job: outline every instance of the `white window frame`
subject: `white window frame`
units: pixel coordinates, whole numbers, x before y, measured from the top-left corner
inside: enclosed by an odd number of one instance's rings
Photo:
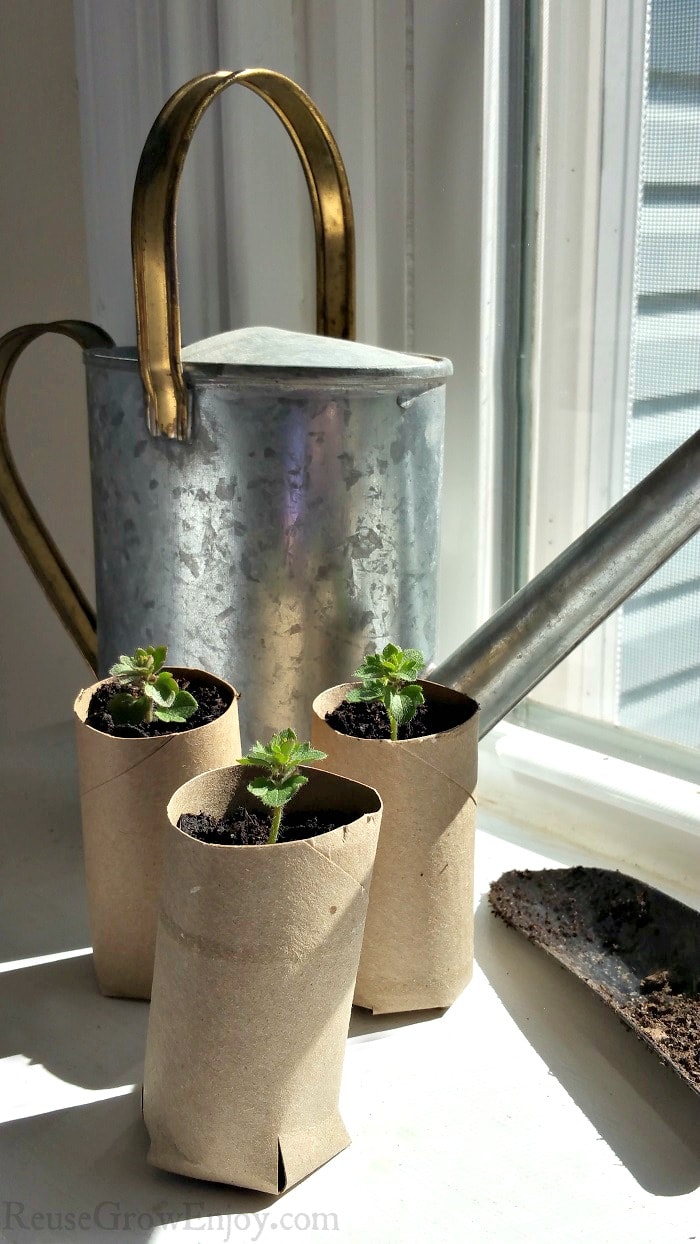
[[[638,179],[644,75],[646,4],[637,0],[544,0],[542,7],[542,55],[539,129],[542,139],[538,186],[538,215],[535,268],[528,553],[525,578],[533,577],[623,494]],[[535,690],[539,702],[614,722],[617,705],[617,618],[615,614]]]
[[[647,7],[635,0],[542,0],[536,232],[532,240],[534,253],[529,428],[528,547],[520,569],[523,581],[533,577],[621,495],[623,488],[638,179]],[[697,876],[700,833],[700,797],[697,753],[609,725],[616,705],[617,622],[614,616],[560,665],[509,719],[499,724],[480,745],[480,803],[512,822],[569,839],[629,871],[641,867],[677,885]],[[486,328],[492,323],[498,268],[485,231],[484,296]],[[488,153],[504,139],[487,106],[485,170],[497,163]],[[485,372],[485,406],[497,401],[491,372]]]

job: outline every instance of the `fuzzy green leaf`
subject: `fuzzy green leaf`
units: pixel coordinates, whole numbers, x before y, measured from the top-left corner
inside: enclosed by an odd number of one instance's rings
[[[161,708],[171,707],[174,702],[179,690],[177,682],[169,671],[161,671],[153,683],[147,683],[143,691]]]
[[[136,668],[131,660],[128,656],[122,655],[119,659],[110,669],[110,674],[115,677],[122,678],[130,678],[137,672]]]
[[[290,728],[274,734],[268,746],[277,765],[286,766],[293,762],[291,758],[297,743],[297,737],[295,731]]]
[[[167,657],[167,646],[163,645],[155,647],[149,647],[147,651],[153,660],[153,672],[158,673],[164,665]]]
[[[300,764],[324,758],[326,754],[312,748],[309,742],[299,743],[294,730],[285,730],[274,735],[266,746],[257,741],[245,756],[238,761],[242,764],[257,765],[271,769],[282,770],[293,768]]]
[[[312,747],[309,741],[299,742],[294,730],[288,728],[274,734],[267,745],[258,740],[250,749],[246,756],[239,759],[239,764],[257,766],[266,771],[251,779],[247,789],[269,807],[280,810],[309,779],[298,771],[297,765],[317,760],[325,759],[326,753]]]
[[[415,682],[421,671],[423,662],[412,661],[403,661],[397,671],[395,676],[403,681],[410,682]]]
[[[278,784],[273,783],[268,777],[260,776],[252,779],[248,786],[248,790],[255,795],[267,806],[276,808],[285,806],[307,782],[308,778],[300,774],[291,774]]]
[[[116,694],[107,702],[106,709],[116,724],[130,724],[131,720],[131,707],[134,702],[134,697],[125,692]]]
[[[388,690],[385,696],[384,702],[389,716],[400,725],[404,724],[406,719],[406,711],[409,710],[409,721],[415,711],[410,704],[400,693]]]
[[[178,683],[170,671],[165,670],[161,670],[158,674],[155,680],[154,685],[160,689],[164,695],[171,691],[175,696],[180,689]]]
[[[274,764],[274,760],[268,748],[258,740],[249,750],[246,756],[239,758],[238,763],[242,765],[254,765],[266,767],[272,767]]]
[[[140,724],[146,720],[149,702],[145,696],[136,698],[127,692],[117,694],[109,700],[106,706],[106,710],[110,715],[116,725],[124,725],[128,724],[135,725]]]
[[[385,687],[383,682],[378,679],[367,679],[365,683],[359,686],[350,688],[346,695],[346,700],[351,703],[368,702],[383,698]]]
[[[385,666],[381,654],[368,654],[354,673],[354,677],[362,679],[381,676],[385,671]]]
[[[420,650],[414,649],[405,649],[402,653],[403,662],[415,664],[419,670],[422,669],[425,663],[425,659],[424,655]]]
[[[183,722],[189,719],[195,712],[198,706],[196,699],[187,691],[179,690],[175,696],[171,704],[165,707],[156,707],[155,716],[160,720],[166,722]]]
[[[326,753],[311,747],[309,742],[300,742],[293,729],[288,728],[274,734],[267,745],[258,740],[250,749],[245,757],[240,758],[239,764],[257,766],[266,771],[252,779],[247,789],[269,807],[281,809],[309,779],[298,772],[297,765],[311,761],[325,759]]]
[[[134,715],[133,720],[134,724],[139,724],[145,721],[148,715],[150,706],[147,696],[139,696],[133,700],[132,711]]]
[[[425,664],[424,655],[418,649],[409,649],[403,650],[393,643],[387,643],[381,653],[367,654],[354,676],[360,679],[364,687],[374,684],[380,684],[382,692],[388,687],[397,690],[402,683],[414,682]],[[362,699],[379,698],[375,690],[374,694],[363,695],[353,694],[351,702],[358,702]]]
[[[311,763],[315,761],[326,759],[327,753],[311,747],[310,743],[299,743],[294,752],[293,758],[295,765]]]
[[[422,705],[426,701],[422,689],[417,684],[410,684],[401,688],[400,694],[413,703],[415,709]]]
[[[388,690],[384,701],[389,715],[400,725],[405,725],[412,719],[418,706],[424,702],[424,698],[421,689],[415,686],[405,686],[396,691]]]

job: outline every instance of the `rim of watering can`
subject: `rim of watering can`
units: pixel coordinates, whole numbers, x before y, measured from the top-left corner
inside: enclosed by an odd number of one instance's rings
[[[439,384],[453,373],[451,361],[441,356],[399,352],[353,341],[292,332],[282,329],[261,327],[235,330],[189,346],[183,353],[185,368],[191,383],[199,380],[216,384],[240,380],[248,384],[282,384],[303,382],[305,387],[326,388],[333,384],[352,389],[372,387],[395,389],[406,383]],[[102,363],[109,367],[133,368],[138,360],[136,348],[99,346],[85,351],[86,362]]]

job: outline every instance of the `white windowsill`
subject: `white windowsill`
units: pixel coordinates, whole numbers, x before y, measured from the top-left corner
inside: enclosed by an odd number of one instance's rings
[[[528,827],[548,839],[567,841],[580,849],[591,851],[613,866],[654,879],[689,902],[700,897],[700,784],[673,777],[506,722],[496,727],[480,745],[479,804],[515,824]]]
[[[481,808],[476,857],[476,962],[473,982],[447,1013],[376,1018],[357,1010],[353,1016],[340,1105],[354,1143],[343,1153],[277,1201],[244,1191],[164,1175],[145,1164],[147,1140],[140,1116],[139,1093],[148,1006],[100,997],[94,983],[88,950],[72,731],[63,727],[28,732],[0,748],[3,903],[0,909],[0,1002],[5,1017],[0,1065],[0,1159],[5,1181],[0,1207],[0,1238],[15,1243],[66,1239],[66,1228],[23,1228],[7,1218],[7,1202],[23,1203],[24,1215],[108,1212],[132,1215],[131,1227],[108,1235],[113,1240],[266,1240],[271,1231],[357,1244],[477,1241],[481,1244],[590,1244],[590,1240],[660,1244],[694,1237],[700,1212],[700,1148],[697,1098],[632,1036],[590,991],[489,913],[488,884],[509,869],[606,862],[599,852],[507,822]],[[337,1215],[337,1229],[311,1230],[309,1215]],[[156,1213],[173,1215],[173,1224],[150,1232]]]

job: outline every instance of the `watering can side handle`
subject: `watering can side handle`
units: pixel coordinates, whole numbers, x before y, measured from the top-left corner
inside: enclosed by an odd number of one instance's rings
[[[182,86],[164,105],[146,140],[137,171],[132,208],[132,242],[139,364],[145,392],[149,432],[185,441],[190,435],[187,394],[181,363],[181,336],[175,235],[178,189],[184,161],[199,120],[215,97],[234,82],[249,88],[267,102],[286,127],[299,156],[307,182],[313,212],[316,242],[317,333],[352,340],[355,330],[355,253],[353,212],[347,178],[339,150],[323,116],[305,92],[288,77],[272,70],[256,68],[236,72],[223,70],[201,75]]]
[[[86,321],[65,320],[25,325],[10,331],[0,338],[0,509],[18,545],[45,593],[91,668],[97,670],[97,646],[95,613],[64,560],[33,504],[20,477],[10,449],[6,423],[6,399],[10,378],[16,362],[27,346],[45,333],[56,333],[66,336],[85,349],[97,346],[113,346],[113,340],[98,327]]]

